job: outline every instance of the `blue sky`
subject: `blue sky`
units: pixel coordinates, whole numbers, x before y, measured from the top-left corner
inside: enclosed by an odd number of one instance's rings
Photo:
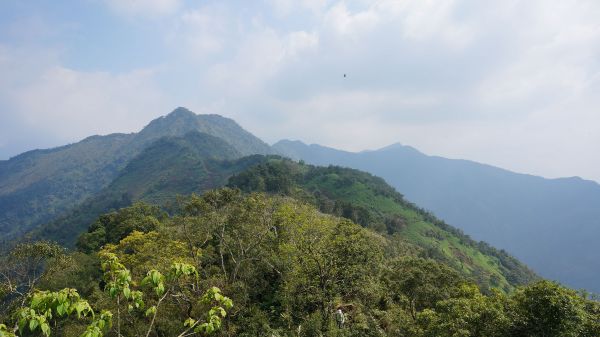
[[[552,177],[577,175],[600,182],[600,10],[600,2],[593,0],[529,0],[525,1],[425,0],[258,0],[254,1],[128,0],[2,0],[0,7],[0,160],[30,149],[51,147],[80,140],[88,135],[138,131],[152,119],[165,114],[180,105],[199,113],[218,113],[232,118],[269,143],[286,137],[351,150],[373,149],[397,142],[411,145],[427,153],[454,158],[466,158],[518,171]]]

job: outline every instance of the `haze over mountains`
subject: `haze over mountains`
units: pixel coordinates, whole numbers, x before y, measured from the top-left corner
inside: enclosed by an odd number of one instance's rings
[[[582,287],[599,293],[600,263],[592,258],[600,255],[600,249],[593,244],[600,228],[600,185],[575,178],[550,180],[511,172],[478,163],[427,156],[412,148],[397,144],[375,151],[352,153],[298,142],[282,141],[271,147],[243,129],[232,120],[215,115],[196,115],[184,108],[178,108],[167,116],[155,120],[138,133],[89,137],[78,143],[48,150],[31,151],[5,161],[0,161],[0,236],[7,240],[27,234],[54,238],[71,245],[77,237],[99,214],[128,205],[137,200],[163,204],[173,199],[177,193],[185,194],[223,186],[228,177],[264,160],[257,157],[241,158],[248,155],[278,153],[316,165],[334,164],[363,170],[382,177],[412,202],[433,212],[450,224],[461,229],[478,240],[484,240],[513,254],[527,263],[543,276],[559,280],[573,287]]]
[[[600,187],[597,183],[576,178],[548,179],[530,175],[515,173],[491,166],[465,160],[456,160],[426,155],[411,147],[395,144],[378,150],[355,153],[338,150],[317,145],[307,145],[302,142],[283,140],[273,146],[279,153],[317,165],[340,165],[360,169],[382,177],[410,200],[430,210],[449,223],[463,230],[476,239],[486,241],[497,247],[505,249],[524,261],[543,276],[564,282],[573,287],[600,291],[600,248],[597,244],[597,238],[600,233]]]
[[[52,149],[30,151],[5,161],[0,161],[0,233],[6,240],[24,233],[36,226],[64,213],[75,204],[91,196],[113,181],[127,164],[153,142],[167,136],[181,136],[192,131],[202,132],[208,135],[228,139],[229,144],[234,145],[238,156],[270,153],[271,149],[268,145],[241,128],[232,120],[216,115],[196,115],[184,108],[178,108],[168,115],[154,120],[138,133],[88,137],[81,142]]]

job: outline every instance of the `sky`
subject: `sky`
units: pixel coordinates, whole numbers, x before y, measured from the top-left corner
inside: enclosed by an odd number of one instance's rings
[[[475,160],[515,171],[551,177],[578,176],[600,182],[600,0],[371,0],[71,0],[1,0],[0,5],[0,160],[28,150],[52,147],[78,141],[90,135],[138,131],[151,120],[182,105],[197,113],[217,113],[234,119],[246,129],[271,144],[281,139],[293,139],[354,151],[379,148],[397,142],[415,147],[428,154]]]

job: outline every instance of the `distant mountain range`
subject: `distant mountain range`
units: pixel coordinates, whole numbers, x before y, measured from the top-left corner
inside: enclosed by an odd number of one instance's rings
[[[224,186],[230,176],[262,161],[264,157],[257,155],[241,157],[240,152],[220,138],[196,131],[191,131],[180,137],[170,136],[160,138],[151,144],[125,166],[111,183],[81,203],[76,205],[69,211],[51,221],[41,224],[26,234],[27,239],[47,239],[58,242],[68,247],[74,246],[80,233],[85,232],[92,223],[102,214],[132,205],[134,202],[141,201],[157,205],[166,206],[176,201],[177,195],[188,195],[192,193],[199,193]]]
[[[238,176],[270,161],[265,155],[279,154],[315,165],[339,165],[366,171],[383,178],[411,202],[430,210],[450,224],[479,240],[485,240],[524,260],[543,276],[559,280],[571,286],[600,292],[600,261],[600,249],[594,241],[600,230],[600,185],[576,178],[551,180],[514,173],[478,163],[427,156],[412,148],[397,144],[375,151],[352,153],[300,142],[282,141],[271,147],[242,128],[232,120],[216,115],[197,115],[184,108],[178,108],[168,115],[154,120],[138,133],[89,137],[77,143],[53,149],[30,151],[0,163],[0,248],[21,238],[50,238],[73,248],[78,237],[101,214],[142,201],[171,208],[178,194],[198,193],[226,185],[232,176]],[[320,171],[302,164],[295,165],[283,164],[284,181],[290,181],[311,203],[327,195],[337,214],[393,234],[397,232],[431,256],[444,261],[479,281],[505,288],[535,278],[528,269],[504,252],[471,240],[455,229],[388,191],[387,185],[364,173],[349,171]],[[258,182],[252,190],[268,190],[269,179],[283,169],[277,165],[268,165],[252,175]],[[369,185],[374,191],[360,190]]]
[[[353,153],[316,145],[307,145],[298,141],[282,140],[272,147],[281,154],[317,165],[339,165],[364,170],[383,178],[413,202],[430,210],[450,224],[456,226],[477,240],[483,240],[510,252],[525,262],[544,277],[561,281],[572,287],[600,292],[600,214],[600,184],[576,178],[546,179],[535,176],[515,173],[495,167],[465,160],[456,160],[426,155],[411,147],[395,144],[378,150]]]
[[[216,115],[197,115],[184,108],[178,108],[166,116],[154,120],[138,133],[126,134],[113,134],[105,136],[93,136],[74,144],[47,150],[36,150],[24,153],[9,160],[0,162],[0,238],[7,240],[22,235],[38,225],[65,213],[77,204],[108,186],[121,172],[131,160],[142,152],[147,146],[164,137],[173,136],[182,136],[193,131],[200,132],[222,139],[235,149],[237,157],[252,154],[268,154],[272,151],[268,145],[245,130],[232,120]]]

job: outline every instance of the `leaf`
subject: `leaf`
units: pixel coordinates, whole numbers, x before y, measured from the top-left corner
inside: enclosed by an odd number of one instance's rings
[[[18,323],[19,331],[21,335],[24,333],[24,328],[25,328],[27,323],[27,319],[24,317],[20,319]]]
[[[156,308],[157,307],[153,306],[149,308],[148,308],[145,313],[145,317],[146,315],[147,317],[156,313]]]
[[[39,321],[37,319],[33,319],[29,321],[29,327],[30,331],[34,331],[38,326],[39,325]]]
[[[223,301],[224,302],[222,302],[225,307],[225,308],[230,309],[233,307],[233,301],[229,298],[226,297]]]
[[[50,326],[46,323],[42,323],[40,326],[42,332],[45,336],[49,336],[50,334]]]
[[[36,309],[42,300],[42,298],[39,294],[35,294],[32,299],[31,303],[31,307]]]
[[[129,287],[125,287],[124,289],[123,287],[123,294],[125,298],[129,299],[131,295],[131,291]]]
[[[65,303],[61,304],[56,307],[56,312],[57,312],[59,316],[64,316],[66,312],[65,305]]]
[[[184,325],[185,327],[189,327],[193,326],[196,321],[194,319],[190,318],[189,318],[184,321]]]
[[[164,294],[165,288],[163,283],[161,283],[163,282],[159,283],[157,287],[155,289],[157,295],[160,296]]]

